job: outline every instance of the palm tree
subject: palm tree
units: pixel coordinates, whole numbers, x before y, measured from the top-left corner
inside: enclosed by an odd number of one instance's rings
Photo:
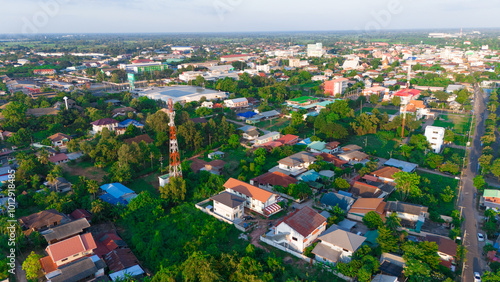
[[[56,192],[58,192],[58,184],[57,175],[56,175],[51,172],[51,173],[48,174],[46,178],[51,185],[54,185],[55,183],[56,188]]]
[[[93,215],[101,213],[104,209],[104,202],[103,202],[100,200],[94,200],[91,205],[91,213],[95,214]]]
[[[97,182],[98,181],[92,180],[88,180],[87,183],[87,189],[90,194],[92,194],[92,201],[95,197],[95,194],[98,192],[99,186]]]

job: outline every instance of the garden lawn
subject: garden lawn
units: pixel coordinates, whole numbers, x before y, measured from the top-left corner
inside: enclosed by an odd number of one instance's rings
[[[148,176],[135,179],[131,182],[125,185],[127,187],[131,189],[138,194],[142,192],[143,191],[147,191],[152,195],[159,195],[157,188],[154,188],[159,186],[158,178],[159,174],[157,173],[153,173],[149,175]]]
[[[391,156],[391,151],[394,155],[399,149],[399,143],[394,140],[389,140],[382,138],[380,132],[377,134],[371,134],[362,136],[358,136],[352,135],[345,143],[345,145],[350,144],[355,144],[361,146],[363,151],[368,154],[379,157],[389,159]]]
[[[444,128],[452,130],[454,133],[459,134],[466,134],[466,132],[470,129],[471,121],[471,116],[469,115],[453,115],[449,114],[451,115],[442,115],[439,117],[441,118],[434,121],[433,126],[444,127]]]

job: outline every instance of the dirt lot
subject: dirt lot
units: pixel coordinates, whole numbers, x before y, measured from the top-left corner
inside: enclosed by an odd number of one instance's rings
[[[102,181],[102,178],[107,174],[103,170],[92,166],[85,167],[77,165],[73,165],[71,166],[66,163],[60,165],[63,169],[63,172],[67,172],[69,175],[78,177],[79,176],[84,176],[90,179],[100,182]]]

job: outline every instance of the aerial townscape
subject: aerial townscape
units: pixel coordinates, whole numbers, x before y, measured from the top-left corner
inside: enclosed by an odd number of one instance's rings
[[[27,33],[20,28],[0,27],[0,74],[0,281],[47,281],[51,282],[122,281],[359,281],[363,282],[444,281],[500,281],[500,28],[382,29],[359,31],[287,31],[280,24],[275,31],[236,32],[139,33],[60,32],[56,25],[37,23],[35,15]],[[229,12],[243,8],[230,1],[214,1],[222,26],[234,20]],[[57,16],[47,13],[46,20],[58,22]],[[187,13],[179,21],[193,21]]]

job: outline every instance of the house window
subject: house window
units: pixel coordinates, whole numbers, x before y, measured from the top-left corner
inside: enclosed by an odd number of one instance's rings
[[[75,254],[75,255],[72,256],[75,257],[79,256],[79,254]]]
[[[297,241],[299,240],[295,237],[292,237],[292,240]]]
[[[63,262],[68,260],[68,258],[66,258],[64,259],[60,260]]]

